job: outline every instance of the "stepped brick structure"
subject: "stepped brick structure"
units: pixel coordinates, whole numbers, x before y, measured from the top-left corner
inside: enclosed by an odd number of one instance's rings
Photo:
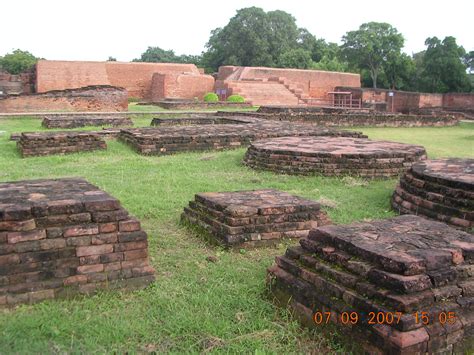
[[[41,156],[59,154],[64,154],[91,151],[107,148],[106,144],[102,137],[97,132],[79,131],[66,131],[64,132],[26,132],[21,134],[17,144],[18,149],[22,157]]]
[[[443,223],[432,221],[416,216],[407,215],[374,222],[324,226],[310,231],[309,236],[300,240],[300,246],[288,248],[284,256],[276,257],[276,264],[268,269],[268,280],[272,293],[282,306],[289,306],[304,324],[320,329],[333,322],[345,334],[363,345],[367,353],[408,354],[441,353],[462,353],[463,345],[473,341],[474,321],[474,312],[472,305],[474,293],[473,262],[474,236],[450,227]]]
[[[15,95],[8,95],[4,97],[0,97],[0,113],[13,113],[51,111],[104,111],[108,112],[121,111],[128,111],[128,96],[126,90],[117,87],[107,86],[90,86],[76,89],[60,90],[43,93]]]
[[[169,97],[187,98],[191,99],[195,97],[202,98],[205,93],[212,91],[214,83],[212,76],[202,74],[194,64],[122,62],[97,62],[40,60],[36,67],[36,88],[38,93],[54,90],[61,90],[94,85],[110,85],[125,88],[130,97],[161,99]]]
[[[394,210],[403,213],[420,215],[447,223],[455,227],[470,231],[474,230],[474,159],[462,159],[450,158],[452,159],[429,160],[415,163],[400,179],[400,183],[396,188],[391,201]]]
[[[82,179],[59,179],[55,180],[36,180],[0,183],[0,305],[14,305],[20,303],[31,303],[47,299],[71,296],[78,293],[90,293],[98,289],[117,288],[142,288],[154,280],[154,269],[148,264],[147,235],[140,227],[140,222],[131,216],[121,206],[118,200]]]
[[[189,207],[185,208],[181,218],[185,222],[198,225],[206,230],[217,243],[227,246],[256,246],[278,242],[283,238],[297,238],[307,236],[310,229],[331,223],[325,212],[321,211],[319,203],[276,190],[261,190],[230,192],[204,193],[195,195],[195,200],[189,203]]]
[[[202,115],[196,114],[191,117],[177,118],[153,118],[150,126],[166,126],[189,125],[199,125],[222,124],[239,124],[252,123],[256,121],[252,119],[244,116],[231,117],[233,118],[219,116],[214,114],[208,115],[203,113]]]
[[[285,136],[327,136],[366,137],[359,132],[341,131],[301,124],[295,125],[278,122],[267,122],[255,119],[252,123],[238,124],[222,124],[154,127],[150,128],[122,129],[119,138],[126,143],[132,146],[138,153],[148,155],[160,155],[171,154],[182,151],[221,150],[249,145],[255,139]]]
[[[42,126],[46,128],[76,128],[90,126],[104,126],[108,125],[116,127],[121,126],[133,126],[133,121],[129,117],[121,115],[93,116],[95,115],[55,115],[53,116],[45,116],[42,122]]]
[[[282,137],[253,142],[248,149],[244,158],[244,163],[249,167],[289,174],[320,174],[328,176],[354,175],[366,178],[378,178],[398,176],[416,161],[426,159],[426,150],[421,146],[385,141],[373,141],[368,139],[347,137]]]
[[[360,88],[360,75],[356,74],[311,70],[289,69],[258,67],[248,67],[220,66],[216,82],[216,90],[219,92],[225,91],[227,95],[236,94],[242,95],[248,101],[255,105],[295,105],[309,103],[311,100],[328,101],[332,98],[328,93],[334,91],[337,86],[347,86]]]

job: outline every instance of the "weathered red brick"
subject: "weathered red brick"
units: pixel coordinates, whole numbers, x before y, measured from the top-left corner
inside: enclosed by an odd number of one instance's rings
[[[92,273],[100,272],[104,271],[104,265],[102,264],[97,264],[93,265],[84,265],[77,267],[77,272],[81,274]]]
[[[94,224],[90,224],[92,225],[87,225],[71,227],[65,229],[63,234],[65,238],[72,237],[98,234],[99,230],[98,225]]]
[[[77,247],[76,251],[76,255],[79,257],[83,256],[96,255],[112,253],[114,249],[113,245],[109,244],[103,244],[105,245],[85,246]]]

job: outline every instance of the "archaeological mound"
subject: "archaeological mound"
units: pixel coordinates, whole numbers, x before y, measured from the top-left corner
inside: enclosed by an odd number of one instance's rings
[[[227,246],[256,246],[275,243],[283,238],[297,238],[306,236],[311,228],[331,223],[326,213],[320,209],[319,203],[283,192],[270,189],[260,190],[229,192],[214,192],[202,193],[195,195],[195,200],[190,202],[181,217],[184,222],[204,228],[217,243]]]
[[[374,141],[362,138],[342,137],[282,137],[254,142],[248,149],[244,158],[244,163],[249,167],[288,174],[320,174],[328,176],[350,175],[368,178],[389,177],[399,175],[408,168],[416,161],[426,159],[426,150],[421,146],[385,141]]]
[[[324,226],[311,231],[308,237],[300,240],[300,246],[288,248],[285,255],[276,258],[276,264],[268,269],[268,280],[272,292],[279,304],[290,307],[304,324],[315,327],[320,330],[330,323],[335,323],[341,331],[353,339],[358,339],[368,353],[407,354],[442,353],[461,353],[462,346],[471,341],[474,328],[474,311],[472,307],[474,292],[473,264],[474,260],[474,236],[439,222],[412,215],[403,215],[391,219],[347,225]]]
[[[70,128],[76,128],[90,126],[104,126],[108,125],[116,127],[121,126],[133,126],[133,122],[129,117],[122,115],[95,115],[91,114],[73,115],[63,115],[45,116],[42,122],[42,126],[46,128],[61,128],[65,129]]]
[[[395,210],[403,213],[421,215],[433,219],[439,220],[454,226],[468,231],[474,229],[474,159],[453,159],[428,160],[414,164],[401,178],[392,197],[392,205]]]
[[[140,222],[131,216],[120,204],[118,200],[82,179],[70,178],[54,180],[35,180],[6,183],[0,183],[0,305],[11,305],[19,303],[30,303],[46,299],[71,296],[78,293],[89,293],[98,289],[111,288],[129,289],[144,287],[154,280],[154,269],[148,264],[147,235],[141,228]]]

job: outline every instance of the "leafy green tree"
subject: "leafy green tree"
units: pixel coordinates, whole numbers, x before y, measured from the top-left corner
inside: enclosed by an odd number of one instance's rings
[[[404,53],[393,53],[387,58],[387,62],[384,68],[384,73],[388,83],[389,87],[394,90],[396,89],[409,91],[415,89],[414,86],[413,80],[416,76],[416,70],[415,63],[411,57]]]
[[[107,60],[108,61],[117,61],[117,59],[115,57],[109,56]]]
[[[377,87],[377,79],[380,72],[384,70],[389,57],[399,54],[404,43],[404,38],[396,29],[387,23],[369,22],[361,25],[358,30],[348,32],[342,37],[343,42],[342,49],[343,54],[346,59],[354,68],[365,69],[369,71],[373,84],[374,89]]]
[[[427,48],[423,56],[421,78],[421,86],[422,90],[430,92],[469,92],[472,88],[466,70],[466,65],[463,60],[467,54],[462,46],[458,46],[454,37],[448,36],[442,41],[436,37],[428,38],[425,42]]]
[[[27,51],[23,51],[18,48],[11,53],[6,54],[4,57],[0,57],[0,68],[6,71],[11,74],[19,74],[31,68],[35,65],[38,60],[34,55]]]
[[[298,37],[300,33],[296,25],[295,18],[289,14],[281,10],[266,12],[258,7],[251,7],[238,10],[235,16],[231,18],[228,24],[222,28],[217,28],[211,32],[211,36],[206,46],[206,51],[203,56],[204,65],[215,70],[222,65],[263,66],[273,67],[278,65],[280,57],[285,53],[298,47]]]
[[[470,74],[472,74],[474,71],[474,51],[471,51],[465,55],[464,58],[465,65],[466,65],[468,69]]]
[[[299,48],[291,49],[281,55],[278,61],[278,65],[283,68],[290,68],[307,69],[311,67],[313,62],[311,58],[311,53],[305,49]]]
[[[327,55],[325,55],[319,62],[315,62],[311,65],[311,69],[328,71],[343,72],[348,72],[349,70],[348,64],[342,61],[341,61],[336,57],[331,58]]]
[[[148,62],[165,63],[176,62],[178,57],[175,54],[173,50],[165,50],[159,47],[148,47],[146,51],[142,54],[140,58],[132,60],[135,62]]]

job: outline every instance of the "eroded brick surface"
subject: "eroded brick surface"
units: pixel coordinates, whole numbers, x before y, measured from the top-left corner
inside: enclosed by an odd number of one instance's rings
[[[469,330],[472,326],[474,312],[471,306],[470,285],[473,278],[465,272],[473,260],[474,236],[450,227],[446,224],[411,215],[405,215],[385,220],[347,225],[328,225],[312,230],[307,237],[300,240],[300,246],[288,248],[284,256],[277,257],[275,265],[268,269],[268,278],[273,294],[282,302],[290,300],[299,304],[295,309],[308,309],[312,311],[331,312],[331,321],[337,323],[343,331],[355,334],[363,334],[363,338],[383,352],[404,354],[440,351],[448,351],[471,336]],[[360,319],[351,326],[344,323],[341,317],[344,312],[355,312]],[[454,324],[448,324],[443,316],[453,311]],[[427,323],[415,318],[415,313],[421,314],[426,314]],[[371,313],[383,315],[370,324]],[[388,313],[396,316],[397,321],[386,321]]]
[[[391,202],[394,209],[400,213],[417,214],[433,219],[442,221],[461,229],[469,231],[474,227],[474,159],[452,159],[429,160],[415,164],[400,178],[400,182],[393,195]]]
[[[66,131],[64,132],[42,132],[22,133],[17,143],[18,148],[22,157],[41,156],[56,154],[64,154],[88,151],[92,151],[102,149],[106,149],[107,147],[102,135],[95,132],[79,131]]]
[[[302,124],[296,125],[285,122],[268,122],[260,119],[239,117],[239,121],[246,119],[247,123],[237,124],[204,124],[184,125],[147,128],[127,129],[122,129],[119,138],[130,145],[140,154],[159,155],[170,154],[181,151],[218,150],[233,148],[249,145],[253,141],[258,139],[287,136],[322,136],[365,137],[361,132],[341,131]]]
[[[261,244],[270,244],[283,238],[298,238],[307,236],[309,230],[317,226],[331,223],[325,212],[320,209],[319,203],[276,190],[263,190],[228,192],[202,193],[195,196],[195,200],[190,202],[182,215],[182,219],[205,228],[215,239],[219,243],[228,246],[236,246],[240,245],[257,246]]]
[[[374,141],[362,138],[342,137],[282,137],[273,139],[259,141],[252,143],[247,152],[244,159],[245,164],[251,167],[290,174],[321,174],[329,176],[346,175],[353,175],[365,177],[387,177],[399,175],[415,162],[426,158],[426,150],[421,146],[385,141]]]
[[[141,230],[140,223],[128,214],[121,206],[118,200],[82,179],[70,179],[21,181],[8,183],[0,183],[0,300],[4,299],[3,304],[11,305],[24,302],[33,302],[83,292],[91,292],[95,289],[111,287],[133,288],[146,285],[154,280],[154,270],[148,265],[147,234]]]

